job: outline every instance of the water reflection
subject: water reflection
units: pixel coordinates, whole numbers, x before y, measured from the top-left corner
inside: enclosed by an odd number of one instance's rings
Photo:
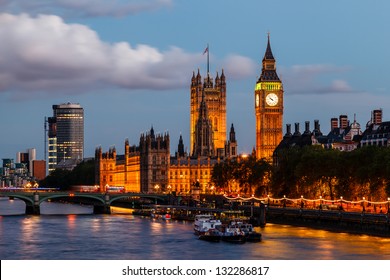
[[[76,205],[71,205],[48,203],[45,208],[55,207],[55,213],[66,213],[71,206],[73,214],[46,214],[39,216],[14,215],[10,216],[0,216],[0,259],[157,259],[216,259],[334,259],[390,259],[390,239],[331,232],[306,228],[269,224],[264,228],[256,228],[263,236],[263,242],[254,244],[248,243],[241,245],[230,244],[222,242],[218,243],[210,243],[199,241],[193,233],[192,223],[186,222],[156,220],[120,214],[108,215],[75,215],[75,213],[85,214],[86,208]],[[12,212],[17,201],[0,200],[0,215],[6,210]],[[24,201],[22,208],[24,212]]]
[[[84,205],[78,205],[66,203],[50,202],[42,202],[40,205],[40,211],[41,215],[56,215],[77,214],[92,214],[93,212],[93,208],[92,206]]]

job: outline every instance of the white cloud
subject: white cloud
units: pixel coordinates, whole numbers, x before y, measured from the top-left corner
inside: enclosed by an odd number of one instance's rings
[[[129,89],[170,89],[188,86],[192,72],[204,59],[201,53],[188,53],[176,46],[164,51],[147,45],[141,45],[133,46],[126,42],[108,43],[101,40],[95,31],[86,26],[79,24],[67,24],[60,17],[51,15],[40,15],[35,17],[25,14],[18,15],[0,14],[0,79],[0,91],[4,92],[8,91],[29,93],[44,92],[68,92],[75,93],[105,87],[121,87]],[[225,60],[227,64],[226,70],[228,79],[239,79],[251,74],[253,69],[253,63],[247,58],[235,55],[231,55]]]
[[[240,78],[253,77],[256,75],[256,71],[257,65],[254,61],[246,57],[245,57],[238,55],[230,55],[225,59],[224,59],[222,64],[226,74],[235,78],[240,79]]]
[[[351,70],[350,67],[344,66],[338,66],[327,64],[317,64],[313,65],[294,65],[290,67],[281,67],[282,79],[286,88],[288,88],[290,94],[321,94],[344,93],[356,92],[350,84],[344,79],[345,73]]]
[[[29,0],[0,0],[0,8],[2,11],[14,13],[27,12],[36,15],[41,13],[52,14],[58,14],[64,16],[68,16],[72,17],[83,16],[91,17],[108,16],[120,17],[128,15],[135,14],[142,12],[155,10],[172,5],[172,0],[114,0],[110,1],[104,0]]]

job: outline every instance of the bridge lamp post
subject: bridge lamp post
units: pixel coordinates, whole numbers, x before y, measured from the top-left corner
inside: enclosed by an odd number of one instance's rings
[[[253,213],[254,201],[254,194],[252,194],[251,201],[251,217],[253,217]]]
[[[365,210],[365,197],[363,197],[363,204],[362,211],[364,214]]]
[[[343,208],[342,204],[343,198],[343,196],[340,196],[340,210],[344,209]]]

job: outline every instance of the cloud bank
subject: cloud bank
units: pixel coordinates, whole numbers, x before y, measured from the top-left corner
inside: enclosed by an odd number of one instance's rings
[[[96,32],[85,25],[77,24],[67,24],[60,17],[52,15],[40,15],[35,17],[25,14],[18,15],[6,14],[0,14],[0,79],[0,92],[10,91],[17,92],[71,92],[76,93],[85,90],[106,87],[117,87],[129,89],[173,89],[188,86],[192,72],[196,66],[204,62],[204,56],[200,53],[189,53],[177,47],[172,47],[165,51],[146,45],[139,45],[133,46],[126,42],[108,43],[101,40]],[[254,64],[250,59],[236,55],[231,55],[221,62],[226,63],[225,72],[228,79],[241,79],[251,74],[254,70]]]
[[[321,94],[344,93],[358,92],[352,88],[347,81],[340,78],[341,75],[351,70],[350,67],[342,66],[338,66],[327,64],[314,64],[312,65],[294,65],[290,67],[281,67],[282,79],[283,79],[285,88],[288,89],[289,94]]]
[[[155,10],[172,5],[172,0],[114,0],[110,1],[104,0],[0,0],[0,9],[3,11],[13,13],[27,12],[34,15],[41,14],[56,14],[67,17],[97,17],[106,16],[121,17]]]

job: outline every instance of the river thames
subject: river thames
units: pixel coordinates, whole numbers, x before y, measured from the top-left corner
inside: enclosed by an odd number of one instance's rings
[[[364,235],[356,235],[344,233],[337,233],[308,228],[269,224],[264,228],[255,229],[262,233],[263,239],[261,243],[230,244],[222,242],[218,243],[210,243],[198,240],[193,233],[193,226],[191,222],[155,220],[126,214],[94,215],[91,207],[68,204],[52,203],[48,202],[41,204],[41,216],[30,216],[24,215],[25,203],[16,199],[12,201],[0,197],[0,260],[106,260],[180,260],[257,260],[361,260],[365,259],[378,260],[390,260],[390,238],[383,238]]]

